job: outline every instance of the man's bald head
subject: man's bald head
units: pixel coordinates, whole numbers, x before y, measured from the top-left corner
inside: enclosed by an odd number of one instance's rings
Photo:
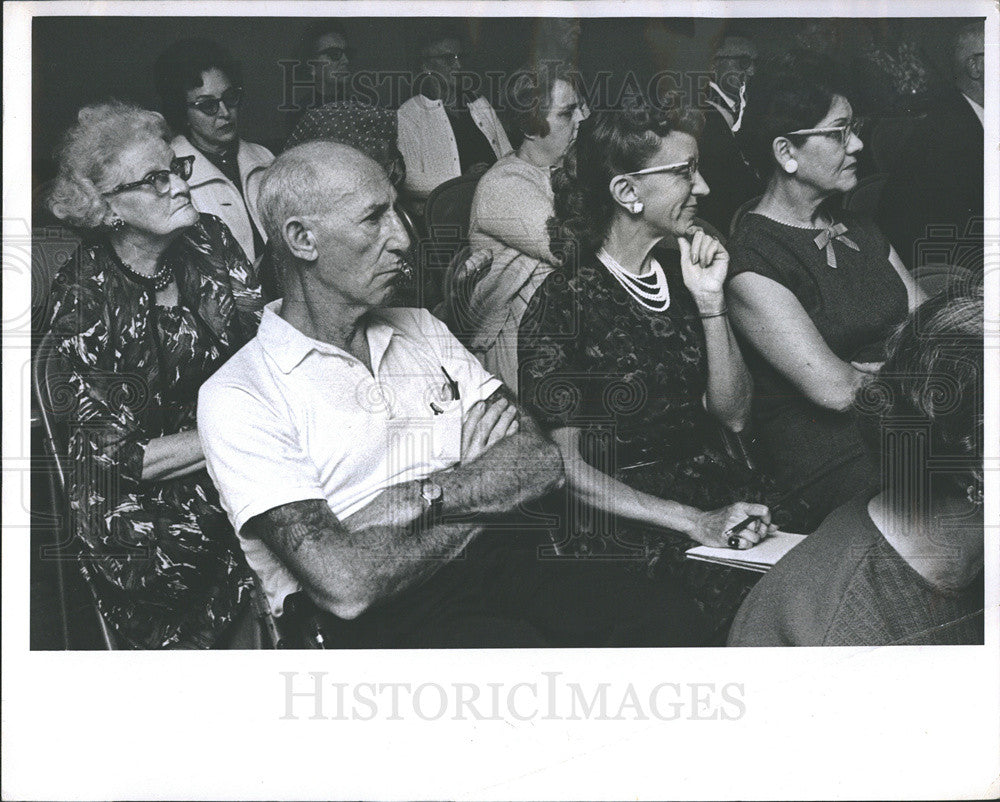
[[[326,141],[312,141],[292,147],[280,155],[267,169],[260,186],[257,204],[262,223],[269,240],[276,244],[283,243],[282,230],[288,218],[312,216],[323,213],[367,182],[388,180],[383,169],[369,157],[350,146]]]

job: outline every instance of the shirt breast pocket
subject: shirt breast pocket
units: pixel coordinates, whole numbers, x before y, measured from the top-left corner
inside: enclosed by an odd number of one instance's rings
[[[434,414],[432,421],[433,427],[433,437],[432,446],[435,458],[451,465],[461,461],[462,401],[456,400],[435,402],[435,406],[442,412]]]

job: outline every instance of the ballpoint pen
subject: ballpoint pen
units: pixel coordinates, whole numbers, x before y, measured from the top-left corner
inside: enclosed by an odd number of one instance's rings
[[[451,397],[448,401],[453,401],[460,400],[460,392],[458,382],[453,379],[442,364],[441,369],[446,379],[446,383]],[[444,410],[433,402],[430,402],[430,407],[435,415],[443,414]]]
[[[751,515],[742,520],[742,521],[726,530],[723,535],[729,548],[738,549],[740,544],[741,539],[738,534],[756,521],[761,520],[761,516],[755,515]],[[769,505],[769,510],[772,514],[780,509],[789,500],[800,492],[802,488],[798,488],[794,491],[784,495],[775,501],[774,505]]]

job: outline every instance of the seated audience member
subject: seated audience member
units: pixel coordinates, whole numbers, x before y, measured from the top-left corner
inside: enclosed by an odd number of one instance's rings
[[[405,165],[397,146],[397,120],[395,111],[365,104],[355,101],[335,101],[317,108],[308,110],[300,118],[285,145],[285,150],[302,143],[317,140],[335,142],[351,146],[373,159],[386,171],[395,189],[400,189],[405,175]],[[276,276],[280,275],[273,258],[272,248],[268,245],[261,270]]]
[[[741,128],[746,81],[754,75],[758,52],[750,40],[739,36],[725,36],[713,55],[711,65],[716,80],[709,82],[705,126],[699,141],[703,176],[711,188],[711,193],[699,202],[699,217],[724,232],[728,232],[734,214],[739,206],[763,192],[763,186],[741,152],[734,133]]]
[[[492,267],[484,273],[471,292],[463,320],[471,330],[470,349],[487,368],[517,394],[517,332],[526,306],[556,260],[550,251],[547,223],[553,212],[550,172],[576,137],[577,126],[585,117],[584,106],[568,72],[551,64],[520,71],[512,84],[509,101],[512,131],[518,140],[515,152],[501,158],[479,181],[471,209],[469,244],[475,249],[488,249],[493,255]]]
[[[916,123],[907,148],[889,177],[881,195],[878,219],[889,238],[911,268],[921,266],[920,242],[933,236],[939,253],[942,238],[959,241],[982,231],[973,224],[983,219],[984,143],[984,26],[981,20],[962,27],[956,34],[953,45],[954,84]]]
[[[896,335],[892,354],[873,386],[862,388],[856,404],[869,412],[865,423],[871,445],[881,452],[881,492],[861,494],[832,513],[815,533],[790,552],[755,587],[736,617],[729,643],[736,646],[870,646],[900,644],[982,644],[984,635],[983,400],[983,301],[981,286],[977,295],[942,294],[923,304]]]
[[[256,332],[262,305],[259,286],[242,249],[220,219],[195,210],[187,182],[195,156],[176,157],[162,116],[115,101],[83,108],[65,137],[49,205],[56,218],[87,231],[89,244],[56,277],[51,332],[66,368],[65,388],[76,405],[68,416],[70,469],[67,488],[76,534],[82,542],[81,566],[92,582],[101,612],[120,643],[131,648],[210,647],[233,641],[234,620],[248,608],[252,577],[207,473],[196,427],[196,395],[202,382]]]
[[[268,171],[261,188],[261,212],[287,278],[285,298],[267,305],[258,335],[203,387],[198,408],[208,465],[248,556],[278,614],[289,595],[303,591],[316,607],[325,642],[344,647],[384,647],[692,644],[701,636],[696,612],[672,591],[607,565],[538,558],[546,537],[512,531],[511,523],[483,532],[485,526],[562,483],[560,453],[512,401],[509,392],[426,310],[387,307],[394,290],[406,273],[407,234],[394,209],[395,193],[380,166],[358,151],[334,143],[312,142],[285,151]]]
[[[774,476],[794,512],[791,531],[811,531],[833,509],[876,481],[849,408],[855,393],[884,359],[884,340],[923,297],[894,250],[875,225],[840,208],[839,195],[856,185],[857,154],[862,148],[850,102],[828,64],[810,58],[792,56],[761,67],[749,85],[741,132],[745,152],[768,183],[758,206],[744,216],[728,247],[733,258],[726,291],[735,328],[748,344],[747,359],[754,376],[753,422],[759,468]]]
[[[349,44],[344,28],[335,19],[324,19],[310,26],[303,35],[299,48],[299,62],[295,68],[314,78],[313,86],[302,86],[304,81],[301,75],[295,76],[294,86],[302,88],[308,91],[301,99],[305,102],[295,104],[303,111],[332,103],[353,100],[351,86],[353,51]]]
[[[213,41],[202,39],[185,39],[175,43],[158,58],[154,67],[156,87],[161,99],[163,114],[176,134],[171,145],[177,157],[195,156],[189,184],[193,202],[198,210],[219,217],[231,231],[251,263],[260,256],[264,247],[264,237],[256,209],[257,188],[262,172],[273,160],[273,154],[261,145],[244,141],[239,136],[239,107],[243,99],[242,72],[239,65],[223,47]],[[273,296],[273,287],[265,286],[264,290]]]
[[[511,152],[509,140],[493,108],[487,99],[481,96],[469,97],[458,88],[457,74],[463,70],[461,42],[457,37],[445,34],[427,40],[419,52],[419,72],[414,81],[414,95],[398,109],[399,147],[406,164],[406,191],[416,199],[423,200],[440,184],[466,173],[477,164],[492,165],[499,158]]]
[[[764,520],[743,533],[743,548],[757,542],[767,530],[768,507],[739,500],[762,496],[762,481],[724,448],[720,425],[738,433],[747,421],[752,385],[727,317],[723,291],[729,256],[719,242],[692,225],[699,199],[709,191],[699,172],[697,140],[702,115],[687,109],[664,111],[644,105],[620,111],[599,111],[580,125],[578,138],[553,176],[556,217],[563,237],[576,248],[564,266],[549,274],[530,302],[521,324],[518,345],[522,402],[549,428],[562,453],[571,501],[592,512],[569,517],[566,537],[579,552],[641,547],[652,556],[659,579],[693,594],[709,615],[713,638],[724,643],[726,628],[749,587],[746,574],[685,560],[685,550],[698,544],[727,546],[727,529],[753,514]],[[660,246],[671,239],[680,251]]]

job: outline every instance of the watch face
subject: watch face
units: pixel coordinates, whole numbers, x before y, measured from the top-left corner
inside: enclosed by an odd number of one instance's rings
[[[423,497],[429,501],[435,501],[441,498],[443,494],[443,490],[439,484],[429,481],[425,481],[422,486],[421,491]]]

